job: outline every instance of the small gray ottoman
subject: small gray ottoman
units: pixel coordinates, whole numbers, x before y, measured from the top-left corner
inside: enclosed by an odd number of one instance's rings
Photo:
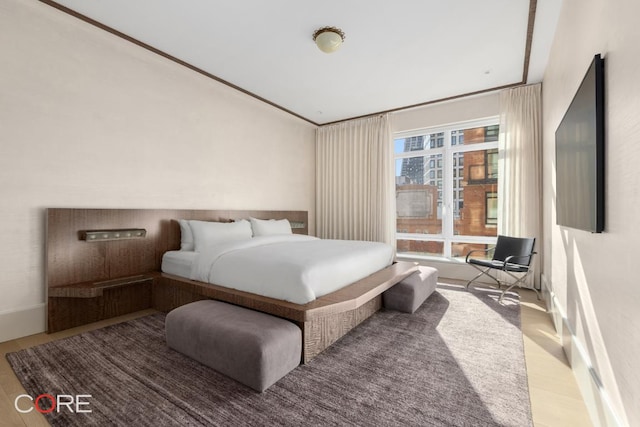
[[[165,325],[166,342],[168,346],[260,392],[265,390],[300,364],[302,340],[300,328],[291,322],[266,314],[214,300],[202,300],[176,308],[167,314]]]
[[[429,296],[433,293],[436,288],[438,277],[438,270],[432,267],[418,266],[419,270],[395,285],[383,293],[383,304],[384,308],[408,313],[412,313],[416,311]]]

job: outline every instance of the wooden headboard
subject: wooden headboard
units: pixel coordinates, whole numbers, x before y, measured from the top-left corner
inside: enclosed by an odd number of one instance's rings
[[[169,250],[180,249],[180,228],[177,219],[192,219],[223,222],[252,217],[262,219],[287,219],[295,225],[293,232],[300,234],[308,234],[308,213],[303,211],[195,210],[121,209],[83,209],[51,208],[47,211],[46,263],[46,284],[48,299],[48,332],[58,330],[142,309],[147,308],[154,273],[160,272],[162,255]],[[146,229],[146,238],[88,242],[83,239],[84,232],[92,230],[111,230],[116,229]],[[135,286],[136,290],[127,288],[127,284],[139,283],[147,280],[148,286]],[[108,300],[103,300],[103,293],[108,291],[114,294],[121,293]],[[79,313],[76,307],[84,307]]]

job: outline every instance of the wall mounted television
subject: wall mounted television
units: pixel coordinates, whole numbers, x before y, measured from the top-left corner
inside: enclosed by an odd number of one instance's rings
[[[591,64],[568,109],[556,131],[556,212],[558,225],[598,233],[604,231],[605,201],[605,159],[605,97],[604,58],[597,54]]]

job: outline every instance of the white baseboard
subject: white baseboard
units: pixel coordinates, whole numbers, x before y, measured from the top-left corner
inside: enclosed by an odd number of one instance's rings
[[[569,324],[565,313],[560,305],[551,285],[543,274],[541,281],[544,299],[547,303],[549,313],[553,320],[556,330],[560,334],[564,351],[574,374],[594,427],[624,427],[627,423],[620,422],[621,418],[616,415],[606,391],[603,387],[600,379],[593,367],[590,358],[581,341],[575,334]]]
[[[44,332],[46,329],[45,303],[33,306],[19,309],[0,312],[0,342],[3,342],[35,334]]]

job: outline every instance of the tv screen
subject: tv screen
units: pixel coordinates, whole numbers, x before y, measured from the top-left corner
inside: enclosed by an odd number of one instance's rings
[[[556,212],[558,225],[594,232],[602,232],[604,228],[604,134],[604,59],[598,54],[594,58],[565,115],[556,131]]]

